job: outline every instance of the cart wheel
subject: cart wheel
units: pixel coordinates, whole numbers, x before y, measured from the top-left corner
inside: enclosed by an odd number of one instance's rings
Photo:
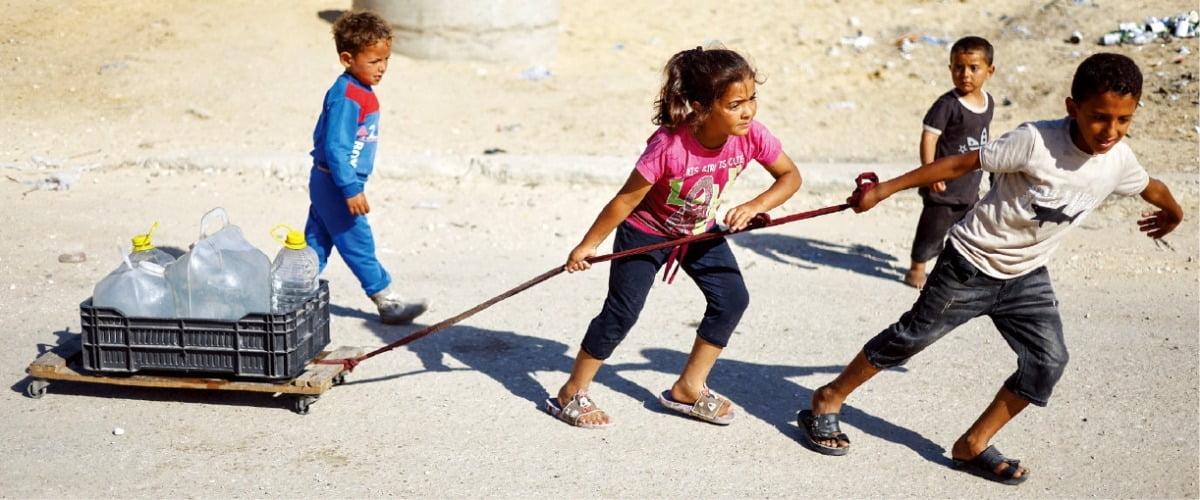
[[[309,412],[311,405],[316,402],[319,396],[299,396],[296,400],[295,410],[298,414],[305,415]]]
[[[43,379],[33,379],[28,385],[26,389],[26,394],[33,399],[39,399],[46,394],[49,382]]]
[[[340,373],[333,377],[332,382],[333,385],[340,385],[344,383],[345,381],[345,373],[343,372],[344,373]]]

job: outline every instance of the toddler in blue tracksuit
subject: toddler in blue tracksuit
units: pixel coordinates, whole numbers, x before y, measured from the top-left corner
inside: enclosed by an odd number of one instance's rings
[[[313,165],[309,185],[311,203],[305,229],[306,243],[316,251],[323,272],[333,248],[337,250],[378,309],[381,321],[387,324],[409,323],[427,309],[424,300],[406,301],[392,290],[390,275],[376,257],[374,238],[366,217],[370,210],[365,193],[365,185],[373,169],[378,136],[379,104],[371,86],[379,83],[387,69],[391,50],[391,27],[384,19],[371,12],[348,12],[334,22],[332,29],[340,61],[345,69],[325,95],[322,111],[314,131]]]

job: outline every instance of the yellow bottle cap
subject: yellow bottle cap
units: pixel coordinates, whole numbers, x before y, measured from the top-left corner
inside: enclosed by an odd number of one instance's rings
[[[151,236],[158,226],[158,222],[155,221],[148,233],[132,237],[131,239],[133,247],[133,251],[146,251],[154,248],[151,241]]]
[[[299,232],[284,224],[280,224],[272,229],[271,233],[272,237],[289,249],[297,250],[302,249],[307,247],[306,239],[303,233]],[[286,238],[281,239],[276,234],[281,228],[286,229],[287,233]]]

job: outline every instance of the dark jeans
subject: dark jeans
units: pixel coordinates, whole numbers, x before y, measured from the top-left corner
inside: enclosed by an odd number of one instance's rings
[[[1045,406],[1068,361],[1069,356],[1064,342],[1062,324],[1056,299],[1045,266],[1017,278],[1003,280],[987,276],[969,262],[950,243],[941,254],[927,283],[911,310],[903,314],[900,319],[866,343],[863,349],[867,359],[880,369],[898,366],[960,325],[977,316],[988,315],[1004,339],[1017,355],[1017,369],[1005,382],[1005,387],[1017,395],[1038,406]]]
[[[724,237],[689,244],[680,266],[698,285],[706,299],[707,307],[696,334],[706,341],[721,347],[725,347],[749,303],[749,296],[737,263]],[[581,346],[589,355],[602,360],[607,359],[636,323],[657,273],[672,252],[671,247],[621,258],[611,262],[608,293],[601,311],[590,323]],[[614,252],[660,243],[670,239],[644,233],[624,221],[617,229],[613,248]],[[673,314],[671,310],[661,314]]]
[[[913,262],[927,262],[937,255],[943,250],[948,230],[965,216],[965,214],[975,205],[971,204],[945,204],[924,200],[911,250],[910,257]]]

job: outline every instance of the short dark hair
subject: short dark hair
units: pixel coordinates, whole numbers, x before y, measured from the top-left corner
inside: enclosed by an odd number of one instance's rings
[[[378,42],[392,39],[392,32],[390,24],[376,13],[368,11],[350,11],[341,15],[333,24],[331,29],[338,53],[347,52],[353,55]]]
[[[1080,102],[1095,96],[1109,92],[1113,92],[1120,95],[1130,95],[1139,100],[1142,93],[1143,76],[1137,64],[1130,58],[1121,54],[1109,53],[1097,53],[1085,59],[1078,67],[1074,75],[1071,87],[1071,96],[1074,101]]]
[[[994,50],[993,46],[984,38],[976,36],[968,36],[958,39],[952,46],[950,52],[951,59],[957,54],[971,52],[982,52],[988,65],[993,65]]]

